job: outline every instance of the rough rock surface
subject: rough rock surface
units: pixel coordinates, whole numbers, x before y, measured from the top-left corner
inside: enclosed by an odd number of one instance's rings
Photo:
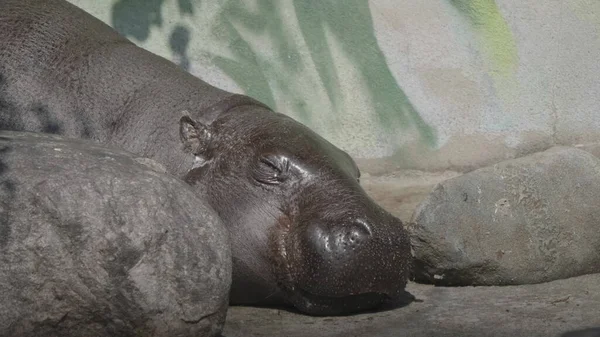
[[[414,276],[417,281],[432,282],[441,285],[498,285],[538,283],[580,275],[600,272],[600,177],[600,160],[586,151],[565,147],[558,147],[532,155],[502,162],[440,183],[417,209],[411,225],[407,226],[410,233],[415,257]]]
[[[223,337],[400,337],[404,336],[417,337],[600,337],[600,273],[540,284],[511,286],[469,287],[441,287],[410,282],[406,289],[417,299],[409,305],[392,310],[341,317],[310,317],[282,310],[242,307],[231,307],[228,314]]]
[[[0,336],[214,336],[219,333],[225,320],[231,276],[231,260],[227,232],[215,213],[199,196],[180,180],[155,170],[156,165],[145,165],[128,153],[103,147],[90,142],[40,134],[0,132]]]

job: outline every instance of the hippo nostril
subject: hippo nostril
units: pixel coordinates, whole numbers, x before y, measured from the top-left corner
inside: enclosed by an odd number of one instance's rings
[[[316,223],[311,226],[305,231],[306,239],[305,243],[311,248],[304,251],[310,251],[313,249],[321,254],[321,257],[327,259],[338,259],[347,253],[359,249],[371,238],[372,234],[370,226],[367,222],[360,219],[354,219],[350,222],[346,223],[337,223],[326,225]],[[349,254],[347,257],[351,257]]]
[[[328,237],[325,237],[323,238],[324,242],[324,246],[326,251],[331,251],[331,246],[330,241]]]
[[[356,220],[348,225],[341,227],[337,233],[332,233],[334,238],[335,238],[335,242],[333,246],[337,248],[338,252],[342,252],[348,249],[354,250],[363,244],[367,240],[371,237],[371,230],[367,223],[360,220]]]
[[[361,233],[358,231],[355,230],[348,233],[347,234],[348,237],[351,242],[353,242],[361,240],[370,235],[370,234]]]
[[[369,238],[372,234],[371,228],[370,228],[369,224],[362,220],[355,220],[347,234],[348,239],[352,242],[365,240],[365,239]]]

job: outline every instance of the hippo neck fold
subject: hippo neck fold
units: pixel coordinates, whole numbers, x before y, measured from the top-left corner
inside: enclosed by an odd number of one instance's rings
[[[217,102],[210,106],[205,109],[200,113],[203,119],[210,121],[210,123],[214,122],[218,117],[234,109],[245,106],[256,106],[272,111],[269,107],[262,103],[248,96],[243,95],[239,94],[232,94]]]

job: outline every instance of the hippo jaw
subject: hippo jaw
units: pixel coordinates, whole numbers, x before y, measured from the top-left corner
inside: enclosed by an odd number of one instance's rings
[[[374,293],[368,293],[338,297],[329,297],[313,294],[298,287],[294,294],[289,296],[288,298],[298,310],[314,316],[334,316],[348,314],[377,308],[391,300],[386,294]]]

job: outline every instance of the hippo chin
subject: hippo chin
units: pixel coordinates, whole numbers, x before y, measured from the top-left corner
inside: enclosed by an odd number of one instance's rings
[[[186,117],[182,118],[181,136],[186,148],[198,158],[199,165],[186,175],[186,181],[200,188],[228,226],[233,244],[233,283],[230,302],[241,304],[269,304],[284,301],[309,314],[322,315],[342,314],[375,307],[387,300],[398,298],[403,292],[407,277],[410,257],[409,241],[401,222],[373,202],[359,185],[360,172],[351,157],[303,125],[284,115],[253,105],[234,107],[224,113],[210,125],[203,125]]]
[[[105,24],[64,0],[1,0],[0,8],[0,129],[55,133],[69,137],[86,138],[117,147],[161,163],[172,174],[196,186],[222,218],[230,233],[233,259],[232,304],[291,304],[303,312],[313,314],[341,314],[371,308],[402,293],[407,280],[410,257],[409,241],[400,221],[376,205],[359,186],[359,170],[349,156],[301,124],[245,96],[232,94],[203,82],[167,60],[137,47]]]

